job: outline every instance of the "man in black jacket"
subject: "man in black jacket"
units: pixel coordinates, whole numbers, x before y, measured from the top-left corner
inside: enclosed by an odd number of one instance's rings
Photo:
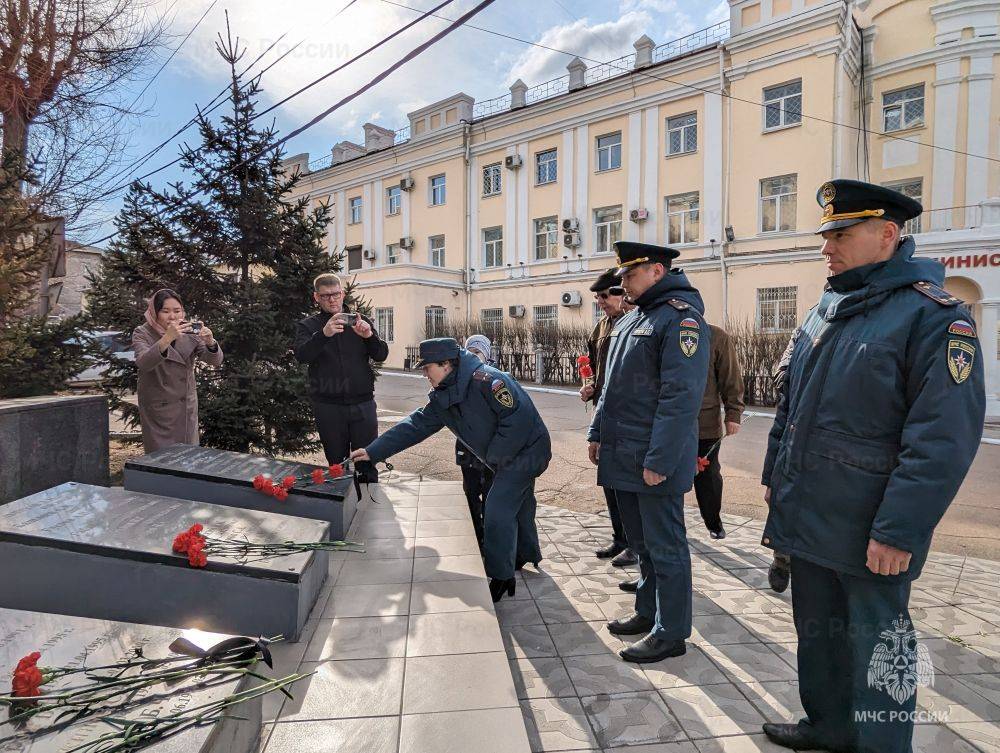
[[[388,344],[380,339],[370,320],[349,309],[345,303],[343,287],[338,275],[322,274],[314,280],[314,298],[322,311],[297,323],[294,352],[298,362],[307,364],[310,395],[318,430],[327,460],[331,464],[344,461],[353,449],[367,447],[378,435],[376,404],[374,400],[374,374],[371,362],[382,362],[388,357]]]

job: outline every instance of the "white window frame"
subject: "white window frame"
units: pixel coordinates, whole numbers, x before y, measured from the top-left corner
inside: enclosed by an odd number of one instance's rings
[[[622,131],[616,131],[596,136],[595,141],[596,153],[595,172],[607,172],[619,169],[621,168],[622,151]],[[617,142],[602,146],[600,140],[615,137],[619,138]],[[602,151],[606,156],[607,166],[602,167]]]
[[[490,341],[495,341],[502,329],[503,323],[503,308],[498,307],[494,308],[480,309],[480,323],[484,330],[484,334],[492,340]]]
[[[758,229],[760,234],[769,234],[795,232],[797,228],[797,174],[788,174],[777,176],[770,176],[759,180],[758,221]],[[794,189],[786,193],[764,195],[764,189],[765,181],[785,179],[790,177],[794,182]],[[792,219],[791,226],[785,229],[781,228],[782,222],[781,199],[787,196],[794,197],[795,206],[792,212]],[[765,202],[775,202],[775,228],[771,230],[765,230],[763,225],[765,213],[764,208]]]
[[[558,305],[554,304],[533,305],[533,321],[536,325],[550,327],[554,329],[558,327]],[[544,316],[539,315],[544,314]]]
[[[552,148],[535,153],[535,175],[536,185],[544,185],[557,182],[558,176],[558,159],[557,148]],[[546,177],[542,180],[543,166]]]
[[[363,213],[363,201],[362,197],[350,197],[348,201],[349,210],[348,223],[352,225],[361,224]]]
[[[756,295],[756,327],[759,332],[774,334],[790,333],[796,328],[798,316],[797,311],[797,286],[780,286],[778,287],[757,288]],[[773,319],[775,326],[769,327],[764,326],[764,315]],[[781,327],[783,315],[786,319],[787,327]],[[783,303],[786,310],[782,313]]]
[[[442,306],[427,306],[425,309],[425,334],[427,338],[433,338],[439,336],[439,328],[443,328],[445,323],[446,309]],[[432,319],[432,327],[427,327],[428,319]]]
[[[503,172],[502,164],[498,162],[484,166],[482,176],[483,197],[496,196],[502,194]],[[490,190],[486,190],[488,182]]]
[[[435,235],[429,237],[428,241],[429,257],[429,262],[430,266],[443,268],[445,265],[445,250],[446,248],[444,235]],[[434,245],[439,242],[440,245]],[[437,263],[439,257],[440,263]]]
[[[622,205],[616,205],[605,207],[595,208],[593,212],[594,224],[594,254],[609,254],[614,252],[614,242],[621,239],[622,217]],[[598,220],[599,213],[616,211],[618,215],[618,220]],[[601,239],[602,231],[606,229],[607,240],[606,248],[602,248]]]
[[[392,265],[400,263],[401,249],[398,243],[386,245],[386,265]]]
[[[384,341],[388,343],[394,342],[394,308],[390,307],[382,307],[374,309],[374,315],[375,325],[380,338]]]
[[[691,112],[680,115],[668,117],[666,121],[666,156],[672,156],[693,153],[697,152],[697,112]],[[678,134],[680,146],[677,150],[673,150],[671,135]],[[685,121],[694,117],[693,122],[678,122]]]
[[[495,227],[483,228],[482,232],[483,256],[483,267],[487,269],[495,269],[503,266],[503,229],[501,225]],[[487,238],[487,234],[495,231],[497,236],[491,239]],[[492,255],[492,263],[490,263]]]
[[[429,177],[429,202],[430,206],[443,206],[446,202],[446,174],[442,174]],[[441,181],[440,185],[435,185],[436,179]],[[440,196],[437,195],[440,191]]]
[[[668,245],[697,244],[700,239],[700,196],[698,191],[666,196],[664,201],[665,225],[665,231],[664,236]],[[680,236],[676,241],[670,237],[670,221],[672,217],[680,217]],[[689,201],[693,197],[694,208],[688,207],[677,209],[671,209],[671,202],[678,202]],[[689,221],[694,222],[693,237],[689,237]],[[687,215],[694,215],[688,218]]]
[[[386,189],[386,216],[392,216],[400,214],[401,210],[401,190],[399,185],[391,186]]]
[[[598,323],[604,318],[604,313],[597,301],[592,301],[593,315],[593,325]]]
[[[801,125],[802,119],[802,79],[797,79],[763,88],[762,99],[764,106],[761,111],[763,131],[768,132]],[[798,93],[783,94],[769,97],[767,93],[797,84],[799,88]],[[773,109],[777,106],[780,118],[779,124],[769,126],[767,122],[767,116],[769,109]],[[789,108],[788,102],[797,98],[799,104],[795,107]]]
[[[883,186],[899,192],[922,203],[923,189],[923,177],[913,179],[889,182],[883,184]],[[905,222],[902,233],[906,235],[914,235],[922,232],[922,215],[918,215]]]
[[[924,126],[926,121],[925,83],[895,89],[882,93],[882,130],[887,133],[896,132]],[[912,121],[906,121],[906,104],[918,101],[922,102],[920,118]],[[890,128],[887,122],[887,118],[890,112],[899,110],[899,128]],[[906,96],[895,102],[887,103],[886,98],[895,95],[906,95],[910,92],[919,90],[919,96]]]
[[[554,216],[538,218],[533,220],[534,236],[534,261],[546,261],[558,258],[559,227],[558,218]],[[539,255],[539,243],[543,243],[544,255]]]

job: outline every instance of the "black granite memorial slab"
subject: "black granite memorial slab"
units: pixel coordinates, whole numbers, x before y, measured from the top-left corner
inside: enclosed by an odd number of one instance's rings
[[[317,485],[301,482],[290,491],[287,499],[280,501],[253,488],[252,480],[257,474],[268,475],[279,481],[286,476],[306,477],[316,466],[286,460],[188,445],[179,444],[128,460],[124,469],[124,487],[130,490],[153,493],[214,504],[290,515],[324,521],[330,524],[329,536],[334,540],[343,539],[352,522],[357,506],[357,497],[352,477],[345,477]]]
[[[195,523],[202,523],[206,534],[222,539],[244,539],[255,543],[314,542],[326,539],[328,524],[318,521],[176,499],[168,497],[69,482],[0,507],[0,604],[13,608],[156,625],[250,635],[280,635],[295,641],[317,597],[328,572],[328,551],[314,551],[248,562],[213,554],[206,568],[192,568],[185,557],[171,553],[173,537]]]
[[[109,484],[109,442],[107,401],[104,396],[50,396],[0,400],[0,504],[22,497],[67,481],[105,485]]]
[[[34,651],[42,652],[39,666],[67,668],[96,667],[128,660],[136,648],[141,648],[146,659],[170,657],[169,645],[181,636],[205,650],[231,636],[193,630],[181,631],[176,629],[0,608],[0,676],[8,678],[21,658]],[[262,700],[259,696],[234,706],[224,719],[213,724],[189,729],[145,748],[152,753],[248,753],[257,751],[262,719]],[[96,716],[54,729],[57,713],[49,710],[17,725],[8,723],[7,706],[0,709],[0,753],[64,753],[110,732],[113,728]],[[189,681],[174,694],[163,688],[140,691],[122,716],[129,719],[151,719],[212,703],[260,685],[261,681],[243,677],[199,687]],[[53,687],[42,685],[41,692],[51,692]],[[7,688],[0,686],[0,693],[8,692]]]

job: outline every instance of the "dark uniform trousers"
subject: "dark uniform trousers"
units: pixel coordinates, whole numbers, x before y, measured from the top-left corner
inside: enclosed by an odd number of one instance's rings
[[[535,476],[511,470],[499,470],[495,475],[486,499],[484,514],[484,545],[483,550],[486,574],[492,578],[509,579],[514,577],[516,561],[536,563],[542,559],[537,531],[534,521],[537,503],[534,493]]]
[[[669,495],[631,492],[618,489],[615,493],[629,545],[639,560],[640,578],[636,594],[636,612],[648,619],[657,621],[651,632],[655,637],[666,640],[682,640],[690,637],[692,630],[692,581],[690,553],[686,535],[683,495]]]
[[[469,508],[477,540],[481,548],[484,541],[484,514],[486,501],[493,482],[493,472],[479,464],[474,465],[461,465],[463,481],[463,488]]]
[[[616,491],[612,488],[606,487],[602,487],[604,492],[613,534],[613,543],[619,547],[628,548],[628,544],[627,537],[617,502]]]
[[[349,455],[352,450],[366,447],[378,436],[377,410],[375,400],[352,405],[336,404],[313,399],[312,404],[317,427],[328,463],[342,463]]]
[[[883,581],[842,573],[793,556],[791,560],[793,617],[798,637],[798,671],[800,698],[807,717],[799,723],[812,727],[821,742],[832,749],[854,750],[858,753],[912,753],[913,714],[916,704],[916,692],[900,704],[885,691],[869,686],[868,675],[876,645],[885,642],[879,635],[901,616],[910,625],[908,607],[911,582]]]
[[[723,488],[723,481],[719,459],[719,452],[722,446],[717,437],[712,439],[699,439],[698,452],[699,457],[705,457],[709,462],[708,467],[696,475],[694,481],[694,488],[699,509],[703,520],[708,530],[717,532],[722,528],[721,511]]]

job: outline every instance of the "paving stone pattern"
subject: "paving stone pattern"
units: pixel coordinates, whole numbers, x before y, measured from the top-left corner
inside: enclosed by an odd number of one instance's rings
[[[381,502],[362,504],[351,535],[366,540],[367,553],[338,555],[331,566],[331,579],[301,641],[278,650],[279,671],[316,671],[289,701],[266,704],[262,748],[266,753],[348,751],[379,753],[506,753],[510,751],[589,753],[779,753],[759,732],[764,720],[794,720],[802,714],[796,682],[795,639],[789,594],[776,595],[766,587],[769,551],[760,546],[762,522],[724,515],[729,536],[723,542],[710,540],[695,510],[686,510],[694,579],[694,631],[686,656],[642,667],[622,662],[615,653],[627,644],[607,632],[606,620],[631,612],[633,599],[616,585],[636,572],[613,568],[592,554],[609,536],[607,517],[539,506],[538,522],[545,562],[520,574],[515,596],[492,606],[459,484],[396,475],[380,492]],[[1000,752],[1000,563],[933,553],[912,594],[911,609],[918,634],[931,653],[936,674],[933,685],[918,692],[918,707],[947,716],[948,724],[917,724],[914,745],[916,753]]]

